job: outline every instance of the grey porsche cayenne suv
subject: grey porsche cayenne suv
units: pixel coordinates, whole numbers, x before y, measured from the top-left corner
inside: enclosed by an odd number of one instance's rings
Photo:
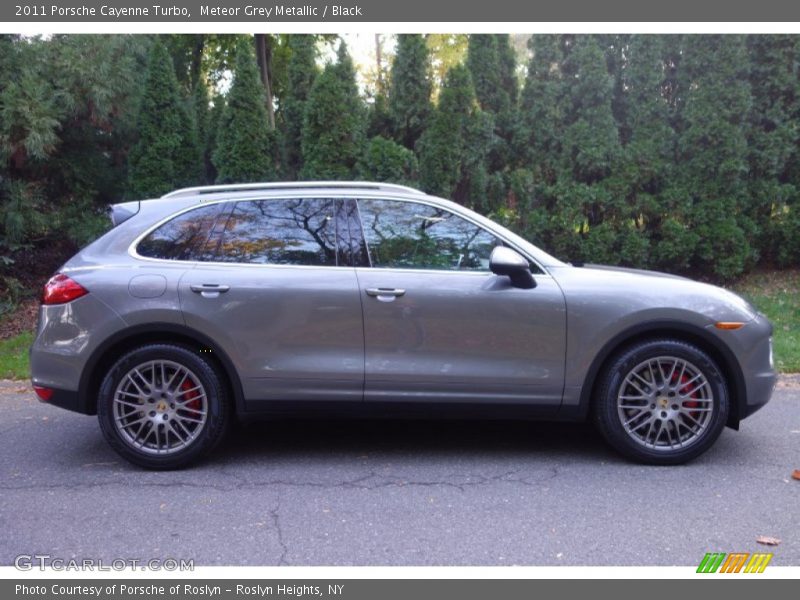
[[[209,453],[220,442],[231,421],[287,414],[402,416],[458,415],[593,421],[610,444],[630,459],[653,464],[678,464],[699,456],[715,442],[725,425],[734,428],[769,400],[775,382],[770,322],[740,297],[717,287],[655,272],[563,263],[499,225],[459,205],[401,186],[373,183],[322,182],[230,185],[177,190],[157,199],[116,204],[109,210],[115,227],[71,258],[45,286],[31,358],[32,384],[41,401],[99,418],[101,430],[112,448],[136,465],[157,469],[182,467]]]

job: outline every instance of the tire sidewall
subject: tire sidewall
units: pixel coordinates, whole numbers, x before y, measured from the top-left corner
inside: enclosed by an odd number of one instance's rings
[[[215,368],[190,349],[180,346],[164,344],[153,344],[136,349],[122,356],[111,368],[105,376],[101,384],[98,396],[98,418],[103,435],[111,447],[127,460],[139,466],[152,469],[172,469],[181,468],[197,460],[212,450],[221,440],[228,424],[229,403],[225,389]],[[152,360],[169,360],[185,366],[196,376],[205,389],[207,402],[207,418],[202,430],[189,446],[176,453],[162,456],[149,454],[136,450],[124,439],[114,423],[113,402],[115,391],[120,382],[133,367]]]
[[[679,464],[695,458],[706,451],[718,438],[727,422],[729,410],[729,399],[727,385],[720,369],[710,356],[698,348],[688,343],[671,340],[659,340],[639,344],[620,353],[610,363],[606,373],[602,379],[595,405],[595,418],[601,432],[612,445],[625,455],[637,461],[654,464]],[[660,356],[669,356],[687,360],[700,370],[707,379],[713,395],[713,414],[700,439],[685,448],[672,451],[657,451],[644,447],[629,436],[619,418],[617,404],[619,390],[627,374],[638,365],[645,361]]]

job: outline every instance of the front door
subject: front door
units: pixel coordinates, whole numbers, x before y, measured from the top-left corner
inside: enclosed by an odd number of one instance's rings
[[[559,406],[563,388],[566,332],[565,300],[554,280],[543,272],[534,273],[537,284],[532,290],[513,287],[507,277],[496,276],[489,271],[489,255],[494,247],[503,243],[489,231],[449,211],[420,202],[382,199],[364,199],[357,201],[369,266],[356,269],[364,314],[365,356],[365,400],[374,401],[520,403],[544,406]]]

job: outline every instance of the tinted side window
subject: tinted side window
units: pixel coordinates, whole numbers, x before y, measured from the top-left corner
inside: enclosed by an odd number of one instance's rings
[[[373,267],[443,270],[488,271],[490,254],[494,247],[503,244],[500,240],[484,229],[448,211],[427,205],[410,202],[365,199],[358,202],[364,235]]]
[[[228,220],[217,255],[216,261],[284,265],[337,266],[336,235],[336,226],[333,201],[325,199],[278,199],[276,200],[248,201],[238,202]]]
[[[197,253],[200,248],[204,247],[222,209],[222,204],[213,204],[194,209],[181,214],[160,226],[143,239],[137,246],[137,252],[142,256],[153,258],[176,260],[197,260]]]

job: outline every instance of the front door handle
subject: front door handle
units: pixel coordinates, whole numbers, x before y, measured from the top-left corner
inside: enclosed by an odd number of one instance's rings
[[[386,302],[391,301],[397,297],[403,296],[406,292],[404,289],[392,288],[367,288],[365,291],[368,296],[377,298],[378,300]]]
[[[191,284],[190,287],[191,291],[201,294],[204,298],[214,298],[219,296],[219,294],[229,291],[230,286],[217,284]]]

